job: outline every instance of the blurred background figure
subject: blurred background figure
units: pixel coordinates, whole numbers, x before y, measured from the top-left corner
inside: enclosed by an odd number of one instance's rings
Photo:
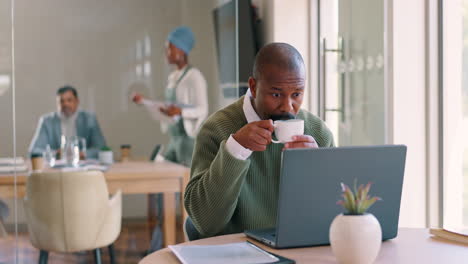
[[[86,142],[82,149],[86,149],[86,153],[80,152],[80,159],[88,158],[97,159],[99,150],[106,144],[97,120],[94,114],[79,109],[79,101],[78,94],[75,88],[71,86],[65,86],[57,89],[57,112],[52,112],[41,116],[33,138],[29,148],[29,154],[41,154],[46,150],[48,145],[53,150],[60,153],[64,143],[64,139],[75,138],[80,138],[82,142]]]
[[[153,118],[161,123],[161,128],[164,133],[168,133],[170,138],[163,156],[167,160],[190,167],[194,145],[194,139],[201,124],[208,114],[207,84],[204,77],[200,71],[189,63],[188,56],[194,45],[195,41],[194,35],[192,31],[189,27],[182,26],[176,28],[168,35],[166,43],[166,56],[167,62],[176,68],[168,77],[164,100],[156,101],[149,100],[145,98],[139,93],[132,93],[132,100],[138,104],[144,105]],[[162,248],[162,233],[159,224],[154,229],[148,254]],[[154,204],[158,203],[158,211],[159,223],[161,223],[161,216],[162,200],[160,195],[150,198]],[[153,201],[158,197],[157,202]]]
[[[182,26],[176,28],[168,35],[166,45],[166,58],[169,64],[173,65],[177,68],[169,75],[164,100],[156,101],[149,100],[145,98],[139,93],[132,94],[132,99],[135,103],[143,105],[150,113],[154,119],[161,122],[161,127],[164,133],[168,133],[170,137],[164,156],[165,159],[190,167],[194,143],[194,138],[201,124],[208,114],[207,83],[202,73],[195,67],[189,64],[188,56],[194,45],[195,41],[194,35],[192,31],[189,27]]]

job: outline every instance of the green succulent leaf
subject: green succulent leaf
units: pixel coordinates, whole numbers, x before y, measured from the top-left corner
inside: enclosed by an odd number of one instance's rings
[[[355,178],[354,182],[353,189],[352,189],[347,185],[343,183],[340,184],[342,193],[341,195],[343,199],[338,201],[336,205],[340,205],[346,210],[346,214],[355,215],[360,215],[364,213],[377,201],[382,199],[378,197],[370,197],[369,193],[372,183],[368,182],[365,186],[363,185],[357,185],[357,181]]]

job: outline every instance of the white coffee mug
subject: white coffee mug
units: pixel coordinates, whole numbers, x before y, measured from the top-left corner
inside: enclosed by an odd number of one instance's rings
[[[292,137],[295,136],[304,134],[304,120],[298,119],[292,119],[288,120],[280,120],[274,121],[274,126],[275,130],[274,131],[275,135],[278,140],[272,140],[273,143],[284,143],[291,142],[293,141]]]

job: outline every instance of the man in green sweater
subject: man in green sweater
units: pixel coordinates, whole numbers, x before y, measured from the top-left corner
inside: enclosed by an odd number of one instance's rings
[[[289,44],[281,43],[272,43],[263,47],[256,56],[253,71],[253,76],[249,78],[249,92],[237,101],[209,117],[202,126],[196,139],[191,170],[191,178],[186,188],[184,199],[185,207],[190,217],[186,226],[190,239],[194,239],[232,233],[242,232],[247,229],[271,228],[275,226],[277,209],[281,156],[282,149],[330,147],[334,146],[332,134],[323,121],[310,113],[300,108],[303,100],[306,77],[305,65],[299,52]],[[292,117],[304,120],[304,135],[295,136],[294,141],[284,144],[272,144],[273,121]],[[194,234],[193,227],[195,227],[199,234]]]

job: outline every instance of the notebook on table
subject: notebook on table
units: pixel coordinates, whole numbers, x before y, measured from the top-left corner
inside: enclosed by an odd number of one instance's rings
[[[468,229],[458,228],[431,228],[429,233],[435,236],[454,241],[462,243],[468,244]]]
[[[295,261],[268,252],[247,241],[245,242],[233,243],[217,245],[170,245],[169,248],[178,258],[183,264],[242,264],[246,263],[259,264],[268,263],[291,264],[295,263]]]

